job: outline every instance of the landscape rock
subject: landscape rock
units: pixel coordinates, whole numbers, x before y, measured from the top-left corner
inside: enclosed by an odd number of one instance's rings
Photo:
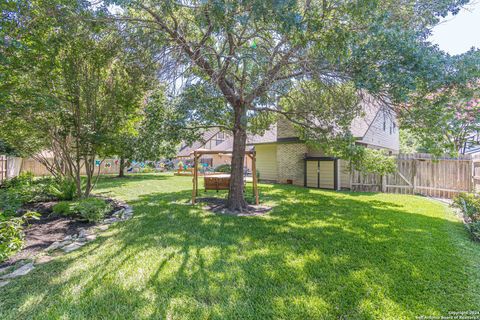
[[[67,253],[71,252],[78,249],[84,245],[86,243],[78,242],[74,242],[62,248],[63,251]]]
[[[55,241],[57,242],[53,242],[50,246],[45,249],[47,251],[52,251],[57,249],[61,247],[61,242]]]
[[[97,236],[94,234],[89,234],[91,235],[88,235],[84,238],[88,241],[92,241],[95,240]]]
[[[11,273],[0,277],[0,279],[9,279],[14,278],[28,274],[30,271],[34,269],[34,267],[33,263],[30,262],[22,266],[13,272]]]
[[[115,217],[120,218],[123,216],[125,210],[123,208],[119,210],[112,214],[114,215],[111,216]]]
[[[78,238],[84,238],[90,234],[90,232],[84,229],[80,229],[80,230],[78,234]]]
[[[107,230],[109,227],[109,225],[107,224],[103,224],[96,226],[97,229],[103,231]]]
[[[110,218],[103,220],[104,223],[109,224],[114,223],[120,221],[118,218],[113,217],[111,218]]]

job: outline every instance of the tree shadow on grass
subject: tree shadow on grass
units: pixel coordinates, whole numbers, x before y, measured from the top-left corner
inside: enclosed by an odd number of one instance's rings
[[[470,263],[460,253],[448,230],[466,238],[462,225],[391,201],[369,197],[365,199],[343,194],[273,186],[262,188],[263,200],[277,204],[268,215],[251,217],[228,216],[203,212],[199,206],[187,205],[191,191],[143,195],[133,203],[135,214],[133,219],[112,229],[109,237],[102,237],[79,251],[41,267],[0,293],[0,314],[5,318],[14,317],[129,318],[253,318],[346,318],[350,319],[389,318],[409,318],[418,315],[440,315],[452,310],[478,310],[478,291],[470,290],[466,267]],[[413,196],[410,201],[421,201]]]

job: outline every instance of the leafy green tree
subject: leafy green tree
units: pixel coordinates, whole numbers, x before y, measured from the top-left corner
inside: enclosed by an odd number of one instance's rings
[[[414,93],[406,106],[401,109],[402,125],[410,131],[421,143],[427,151],[438,155],[444,153],[459,154],[470,136],[477,134],[480,130],[480,87],[479,83],[480,77],[480,51],[472,50],[462,55],[447,58],[446,68],[449,72],[445,78],[429,86],[423,85]]]
[[[181,123],[191,127],[216,125],[232,131],[233,139],[232,171],[227,205],[230,210],[244,210],[246,205],[243,195],[243,164],[247,133],[265,130],[281,114],[301,125],[317,117],[322,120],[327,113],[323,108],[290,108],[284,111],[278,101],[293,89],[312,88],[325,92],[339,84],[347,83],[354,87],[397,101],[405,98],[421,77],[435,77],[439,72],[433,67],[440,63],[442,57],[425,41],[431,27],[450,12],[456,13],[465,0],[421,1],[384,1],[374,0],[346,1],[309,1],[221,0],[183,1],[120,0],[109,2],[122,6],[124,10],[117,17],[117,21],[128,22],[134,31],[158,44],[157,55],[165,61],[161,74],[174,85],[180,77],[186,84],[179,96],[178,107],[188,120]],[[336,137],[349,136],[344,127],[345,120],[333,117],[332,127],[339,128]],[[356,104],[342,107],[358,110]],[[320,134],[310,134],[305,136],[323,136],[321,127]],[[349,117],[353,112],[344,111]],[[344,93],[350,95],[350,89]]]
[[[119,177],[124,176],[124,170],[128,160],[145,161],[147,160],[154,161],[173,157],[181,141],[191,141],[196,137],[193,131],[179,129],[178,121],[184,120],[183,115],[178,112],[173,106],[172,102],[167,99],[164,85],[151,90],[135,116],[128,121],[123,121],[124,125],[122,129],[114,133],[109,140],[105,154],[110,155],[118,156],[120,159]]]
[[[12,8],[1,30],[3,40],[9,40],[3,51],[2,69],[14,77],[2,85],[2,112],[8,116],[0,120],[0,133],[5,141],[15,148],[38,159],[56,176],[65,176],[76,181],[77,196],[88,196],[94,186],[95,157],[108,154],[114,138],[123,132],[125,125],[135,117],[149,83],[156,82],[142,56],[130,54],[133,49],[123,40],[121,24],[112,24],[104,18],[108,13],[102,10],[92,10],[89,2],[65,0],[61,3],[45,1],[22,2]],[[85,183],[82,183],[81,174],[86,173]]]

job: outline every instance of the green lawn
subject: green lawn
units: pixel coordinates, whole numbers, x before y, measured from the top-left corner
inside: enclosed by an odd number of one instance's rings
[[[107,193],[127,201],[134,206],[134,218],[111,228],[95,241],[76,251],[39,266],[27,276],[15,280],[0,290],[0,319],[24,318],[55,319],[139,319],[150,318],[173,319],[263,319],[267,318],[300,319],[314,318],[339,319],[401,319],[424,315],[447,315],[448,311],[480,310],[480,244],[472,242],[460,221],[444,205],[424,198],[404,195],[333,192],[278,185],[260,185],[261,201],[276,206],[267,216],[243,217],[216,215],[186,204],[191,194],[191,178],[152,174],[129,177],[123,179],[103,178],[96,193]]]

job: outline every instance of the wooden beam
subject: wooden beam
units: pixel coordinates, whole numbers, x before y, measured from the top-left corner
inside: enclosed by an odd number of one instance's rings
[[[194,151],[194,156],[195,154],[200,155],[217,154],[233,154],[233,151],[222,151],[204,150],[196,150],[198,151]],[[246,156],[247,155],[251,155],[255,153],[255,151],[245,151]]]
[[[194,160],[194,162],[195,170],[194,168],[195,174],[195,184],[196,196],[198,196],[198,161],[201,155],[197,155]]]
[[[196,204],[195,203],[196,193],[196,182],[195,184],[196,176],[196,168],[194,168],[192,180],[193,185],[192,190],[192,205]],[[196,153],[194,150],[194,157],[196,160]]]
[[[256,205],[259,205],[259,198],[257,181],[256,166],[256,160],[255,153],[253,153],[252,156],[252,170],[253,186],[253,190],[255,198],[255,201]]]

